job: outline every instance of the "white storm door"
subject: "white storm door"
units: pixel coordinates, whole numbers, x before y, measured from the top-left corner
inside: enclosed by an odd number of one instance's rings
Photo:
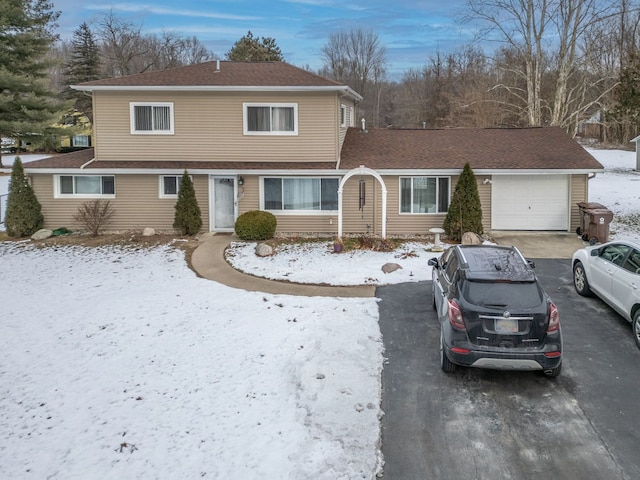
[[[236,199],[236,181],[235,176],[210,176],[210,196],[211,228],[212,231],[233,231],[235,224],[237,204]]]

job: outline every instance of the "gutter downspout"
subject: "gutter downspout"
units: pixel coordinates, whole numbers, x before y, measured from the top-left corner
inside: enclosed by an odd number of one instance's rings
[[[92,163],[95,162],[95,157],[93,158],[84,164],[80,166],[81,171],[82,170],[84,169]]]

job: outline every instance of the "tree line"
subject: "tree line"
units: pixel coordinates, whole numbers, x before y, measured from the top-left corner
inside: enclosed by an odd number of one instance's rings
[[[323,66],[316,73],[350,85],[365,98],[357,106],[356,115],[372,126],[394,128],[500,127],[559,126],[573,136],[585,135],[584,128],[604,142],[625,145],[640,133],[638,125],[640,74],[640,8],[631,0],[521,0],[515,3],[498,0],[467,0],[466,13],[460,20],[478,25],[476,41],[452,51],[439,51],[425,59],[425,66],[408,70],[399,79],[389,80],[387,51],[376,32],[363,27],[331,33],[321,51]],[[19,138],[53,133],[55,121],[74,109],[92,118],[90,98],[68,87],[73,84],[203,62],[220,58],[195,37],[187,37],[168,31],[158,34],[145,33],[142,26],[127,21],[108,11],[91,24],[80,24],[69,41],[61,41],[55,32],[59,15],[48,0],[4,0],[0,28],[0,136]],[[274,37],[254,37],[250,30],[223,57],[235,61],[285,61]],[[494,48],[485,51],[490,41]]]

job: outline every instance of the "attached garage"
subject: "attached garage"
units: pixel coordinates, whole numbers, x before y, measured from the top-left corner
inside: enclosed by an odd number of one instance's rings
[[[534,175],[492,175],[492,230],[558,230],[569,231],[570,175]]]

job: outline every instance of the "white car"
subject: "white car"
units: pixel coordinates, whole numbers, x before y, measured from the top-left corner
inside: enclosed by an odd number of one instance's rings
[[[631,323],[635,342],[640,349],[640,245],[631,242],[619,241],[613,241],[601,245],[591,246],[578,250],[573,254],[572,261],[574,287],[580,295],[587,296],[593,292]]]

